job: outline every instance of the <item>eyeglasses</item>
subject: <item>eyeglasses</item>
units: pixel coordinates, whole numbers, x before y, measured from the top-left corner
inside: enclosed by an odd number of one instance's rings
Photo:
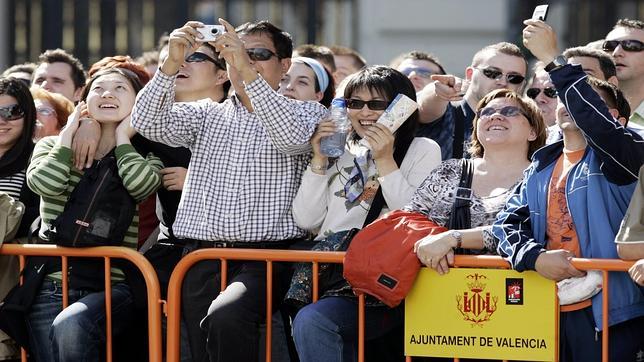
[[[221,61],[218,61],[206,54],[201,52],[194,52],[184,60],[188,63],[200,63],[206,61],[208,61],[214,64],[218,67],[222,69],[226,69],[225,68]]]
[[[385,110],[388,106],[390,102],[379,100],[374,100],[366,101],[355,99],[347,99],[347,108],[352,109],[359,110],[363,108],[365,103],[369,109],[375,111]]]
[[[413,71],[414,73],[420,77],[426,78],[430,78],[431,75],[436,74],[435,72],[430,69],[421,67],[408,67],[400,70],[401,73],[408,77],[410,76]]]
[[[491,68],[474,68],[481,71],[487,78],[499,81],[504,75],[502,71]],[[507,73],[509,74],[505,74],[508,83],[517,85],[522,83],[525,79],[525,77],[521,75],[517,74]]]
[[[529,98],[534,99],[543,91],[544,95],[545,95],[550,98],[556,98],[558,93],[557,94],[557,90],[553,87],[542,88],[529,88],[526,92],[526,94]]]
[[[246,51],[250,59],[254,61],[264,61],[268,60],[272,57],[277,55],[272,51],[268,49],[264,48],[248,48],[250,49],[246,49]]]
[[[38,107],[37,109],[36,107],[36,111],[39,115],[48,116],[54,116],[56,115],[56,111],[54,109],[46,107]]]
[[[626,51],[633,52],[639,52],[644,50],[644,43],[639,40],[630,39],[626,40],[609,40],[605,41],[602,45],[602,49],[607,52],[613,52],[618,45],[621,45],[622,49]]]
[[[20,119],[24,117],[24,111],[21,106],[17,104],[13,104],[13,105],[2,107],[0,107],[0,118],[4,119],[6,121],[11,121]]]
[[[522,114],[527,117],[523,111],[519,108],[515,106],[506,106],[498,109],[491,107],[487,107],[483,108],[478,111],[478,118],[488,118],[494,115],[494,114],[498,113],[505,117],[514,117]]]

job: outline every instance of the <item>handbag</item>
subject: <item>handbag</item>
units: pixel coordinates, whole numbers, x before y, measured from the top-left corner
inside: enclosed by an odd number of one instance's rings
[[[419,271],[421,264],[413,250],[415,243],[424,237],[447,231],[445,227],[438,226],[421,213],[401,210],[393,210],[358,232],[351,242],[344,259],[344,277],[352,287],[354,292],[368,294],[375,297],[389,307],[395,307],[404,299],[411,288]]]
[[[41,288],[44,279],[52,270],[54,265],[51,260],[46,257],[29,257],[25,266],[22,272],[24,283],[14,286],[0,304],[0,328],[8,335],[16,341],[19,346],[29,350],[29,330],[27,324],[27,317],[30,311],[32,305]]]
[[[310,263],[296,263],[291,283],[284,300],[286,304],[296,310],[312,302],[312,268]],[[320,296],[331,295],[335,295],[340,291],[348,289],[348,285],[343,276],[343,265],[335,263],[320,263],[318,271],[318,288]],[[353,229],[340,231],[329,235],[325,238],[316,242],[310,249],[314,251],[345,251],[359,230],[360,229],[354,228]],[[385,204],[381,189],[379,188],[375,195],[364,223],[363,228],[377,218]]]
[[[615,239],[615,243],[644,242],[644,171],[644,166],[642,166],[639,171],[639,178],[628,208],[623,219]]]

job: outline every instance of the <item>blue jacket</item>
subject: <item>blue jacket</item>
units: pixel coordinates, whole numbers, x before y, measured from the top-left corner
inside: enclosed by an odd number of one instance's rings
[[[612,118],[604,102],[586,81],[586,76],[580,66],[567,65],[551,72],[550,76],[568,112],[586,138],[588,145],[582,158],[569,172],[566,188],[567,204],[577,232],[582,256],[586,258],[618,258],[614,240],[629,203],[637,181],[638,170],[644,161],[644,141],[642,137],[622,126]],[[538,150],[534,155],[532,164],[526,171],[524,181],[499,214],[493,228],[494,235],[500,240],[498,251],[517,271],[534,270],[536,259],[545,249],[548,188],[554,167],[563,150],[563,140]],[[611,272],[609,276],[609,326],[644,315],[644,294],[625,272]],[[602,292],[591,299],[596,326],[601,330]]]

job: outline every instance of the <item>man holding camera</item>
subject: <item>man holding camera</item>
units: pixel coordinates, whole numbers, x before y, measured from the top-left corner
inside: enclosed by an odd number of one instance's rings
[[[230,80],[236,94],[222,103],[202,102],[174,103],[174,82],[184,58],[198,46],[202,35],[196,30],[204,25],[191,21],[171,33],[167,57],[159,71],[139,95],[132,114],[132,125],[142,134],[150,139],[171,145],[188,147],[192,154],[181,202],[173,228],[178,237],[187,239],[194,248],[217,247],[250,248],[287,248],[292,242],[305,236],[305,232],[296,226],[290,208],[308,160],[310,149],[309,140],[321,118],[326,115],[326,109],[318,103],[291,100],[276,93],[281,78],[289,68],[292,46],[291,36],[268,22],[247,23],[235,29],[223,19],[219,21],[227,30],[212,43],[226,61]],[[206,348],[211,361],[252,361],[258,359],[259,331],[257,327],[266,318],[266,267],[264,262],[228,262],[228,286],[221,294],[218,288],[220,277],[219,261],[205,261],[195,265],[185,277],[183,293],[183,314],[187,324],[193,359],[199,361],[207,359]],[[273,305],[276,309],[290,280],[284,267],[274,265]]]
[[[544,277],[557,281],[584,276],[584,272],[576,269],[569,260],[574,257],[597,258],[617,258],[617,250],[613,241],[625,212],[637,181],[637,173],[644,160],[644,140],[637,134],[624,128],[616,119],[628,116],[630,109],[615,86],[607,82],[588,78],[581,66],[568,64],[558,53],[555,34],[549,25],[539,20],[526,20],[523,34],[525,46],[544,64],[557,91],[559,99],[556,118],[563,134],[563,139],[536,152],[518,193],[511,197],[493,227],[493,233],[499,240],[498,252],[518,271],[535,270]],[[601,332],[610,327],[610,361],[633,361],[644,346],[644,296],[625,272],[610,272],[610,294],[609,325],[602,325],[602,293],[582,296],[573,304],[562,306],[559,327],[559,361],[601,361]]]

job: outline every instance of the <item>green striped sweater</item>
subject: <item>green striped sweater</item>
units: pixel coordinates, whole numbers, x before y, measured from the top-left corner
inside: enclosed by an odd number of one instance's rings
[[[70,195],[77,184],[83,172],[73,167],[72,158],[72,150],[64,146],[56,145],[58,135],[41,139],[36,145],[33,152],[32,158],[27,170],[27,182],[30,189],[41,196],[40,211],[41,220],[40,237],[46,239],[45,232],[56,217],[61,214]],[[159,172],[163,165],[159,158],[151,154],[144,158],[136,151],[132,145],[125,144],[116,147],[115,152],[119,174],[123,181],[125,187],[137,203],[142,201],[155,191],[161,184],[161,177]],[[124,239],[124,246],[134,249],[137,249],[138,226],[139,222],[138,207]],[[122,271],[112,267],[112,280],[119,281],[124,279]],[[62,275],[59,271],[48,276],[51,279],[60,281]]]

